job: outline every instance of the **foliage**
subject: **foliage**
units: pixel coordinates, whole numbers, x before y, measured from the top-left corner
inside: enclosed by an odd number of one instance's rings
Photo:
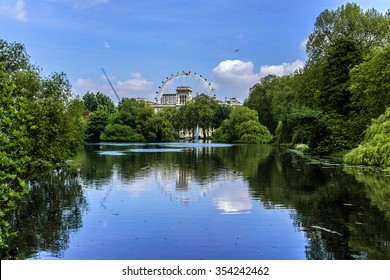
[[[378,117],[390,103],[389,86],[390,82],[389,64],[390,12],[383,15],[373,9],[363,12],[358,5],[349,3],[334,10],[325,10],[317,18],[312,32],[306,45],[309,58],[304,67],[291,75],[282,77],[270,76],[262,78],[260,83],[253,86],[244,105],[257,111],[261,123],[266,125],[271,131],[275,131],[274,143],[278,144],[285,143],[289,144],[302,143],[309,145],[311,153],[326,154],[354,148],[363,138],[363,133],[373,118]],[[217,136],[224,140],[230,137],[228,123],[224,123]]]
[[[243,106],[242,107],[238,107],[232,110],[229,116],[229,119],[223,121],[221,126],[215,131],[214,136],[214,141],[227,142],[255,143],[268,143],[272,139],[272,135],[266,127],[262,125],[258,122],[258,116],[256,111]]]
[[[351,110],[350,105],[350,100],[351,94],[349,90],[350,81],[349,72],[352,68],[360,62],[362,58],[361,53],[356,43],[352,38],[346,37],[338,37],[333,44],[329,46],[328,51],[325,57],[325,63],[322,76],[323,83],[320,88],[319,103],[320,108],[327,112],[335,112],[339,114],[346,115]]]
[[[31,158],[29,156],[29,141],[27,127],[33,125],[31,124],[33,117],[27,113],[28,102],[26,98],[15,96],[14,91],[16,87],[12,80],[0,69],[0,249],[7,246],[6,241],[12,234],[9,223],[5,219],[7,213],[14,209],[18,201],[22,198],[26,191],[26,184],[24,180],[26,171]]]
[[[276,128],[276,124],[272,110],[272,103],[274,91],[274,81],[278,79],[275,75],[269,75],[263,78],[262,78],[260,83],[253,86],[250,91],[248,99],[244,101],[244,106],[246,106],[253,110],[257,111],[261,123],[262,123],[268,127],[272,132]]]
[[[38,169],[59,169],[63,168],[67,160],[76,155],[82,147],[84,139],[84,134],[87,124],[83,114],[85,109],[82,101],[73,97],[70,83],[64,73],[53,73],[47,77],[42,76],[40,68],[31,64],[24,46],[18,43],[8,43],[0,38],[0,104],[0,183],[1,189],[0,193],[1,209],[0,213],[1,235],[0,246],[6,246],[9,235],[8,224],[5,218],[5,214],[16,207],[16,201],[24,195],[26,186],[24,180],[29,174]]]
[[[277,138],[286,140],[289,137],[291,137],[289,142],[292,146],[298,143],[303,143],[308,145],[311,149],[315,149],[323,139],[327,132],[327,124],[326,119],[322,111],[318,110],[311,109],[306,107],[296,107],[291,110],[284,121],[281,123],[276,135]]]
[[[146,121],[145,125],[147,133],[147,140],[149,141],[153,141],[170,142],[175,141],[178,137],[177,132],[176,134],[172,125],[168,120],[163,117],[164,113],[158,113],[156,114],[155,114],[150,118]]]
[[[33,139],[32,146],[31,156],[37,160],[32,163],[38,168],[52,168],[55,166],[62,165],[69,159],[76,155],[82,147],[87,124],[84,119],[84,107],[81,101],[74,99],[69,99],[70,86],[67,80],[52,80],[49,77],[46,83],[52,86],[52,82],[61,88],[57,90],[44,91],[42,96],[38,95],[36,99],[30,103],[29,110],[34,117],[35,121],[36,129],[30,132]],[[53,79],[58,78],[54,75]]]
[[[310,34],[309,39],[306,45],[307,49],[307,53],[310,61],[318,62],[327,52],[329,46],[334,44],[337,39],[341,36],[351,38],[356,41],[361,51],[364,53],[375,47],[383,47],[389,42],[384,39],[389,35],[390,18],[381,14],[373,8],[364,12],[356,3],[348,3],[335,10],[324,10],[317,18],[314,25],[314,31]]]
[[[108,124],[101,135],[100,139],[106,141],[119,141],[136,142],[140,142],[145,141],[144,137],[136,132],[136,131],[129,126],[125,125],[117,124]]]
[[[82,98],[86,109],[91,112],[94,112],[100,109],[104,110],[105,111],[110,114],[113,114],[115,111],[115,106],[113,102],[109,97],[105,95],[100,92],[95,93],[91,92],[88,91]]]
[[[104,129],[109,122],[109,118],[110,116],[108,112],[106,110],[102,109],[98,109],[88,115],[89,123],[88,122],[88,127],[86,131],[85,138],[86,141],[99,141],[100,139],[101,134],[104,130]]]
[[[0,39],[0,62],[7,62],[1,64],[1,70],[8,73],[13,73],[19,70],[25,69],[29,67],[30,63],[29,62],[29,57],[27,53],[23,44],[17,43],[9,43],[2,39]]]
[[[387,108],[386,112],[378,117],[367,130],[365,133],[364,139],[358,147],[352,150],[344,156],[344,162],[348,164],[355,165],[366,165],[371,166],[390,167],[390,108]]]
[[[374,49],[370,54],[365,57],[364,62],[353,68],[350,73],[351,81],[350,90],[352,94],[352,99],[355,106],[362,110],[366,120],[369,121],[373,118],[377,118],[381,114],[385,112],[385,108],[390,104],[390,45],[385,46],[387,47]]]
[[[197,125],[202,130],[205,137],[211,137],[211,133],[212,129],[222,122],[222,118],[226,117],[226,110],[222,109],[215,99],[205,94],[200,94],[191,101],[180,107],[177,115],[179,122],[179,128],[181,129],[193,131]]]

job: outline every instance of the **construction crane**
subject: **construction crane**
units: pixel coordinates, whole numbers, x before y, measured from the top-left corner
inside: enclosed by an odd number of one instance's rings
[[[119,102],[121,101],[119,96],[116,91],[109,79],[103,67],[102,70],[108,82],[116,96]]]

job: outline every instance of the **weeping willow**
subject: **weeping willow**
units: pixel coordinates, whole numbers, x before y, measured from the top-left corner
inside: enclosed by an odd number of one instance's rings
[[[372,125],[366,130],[365,134],[364,139],[357,148],[352,150],[344,156],[344,163],[352,165],[364,165],[371,166],[390,167],[390,106],[386,111],[386,112],[373,121]]]

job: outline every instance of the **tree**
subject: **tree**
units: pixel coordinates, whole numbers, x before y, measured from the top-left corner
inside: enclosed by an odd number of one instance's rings
[[[354,67],[350,72],[351,81],[349,89],[351,91],[354,107],[358,107],[362,112],[365,117],[366,123],[368,125],[372,118],[376,118],[381,114],[385,112],[386,106],[390,106],[390,45],[386,46],[387,47],[374,49],[370,55],[365,58],[364,62]]]
[[[6,73],[0,70],[0,249],[7,247],[7,239],[12,235],[9,224],[5,218],[8,212],[14,209],[19,201],[27,191],[27,185],[24,180],[31,159],[29,153],[31,148],[28,133],[28,127],[33,127],[32,123],[33,117],[27,113],[28,103],[26,97],[18,97],[15,93],[16,86]]]
[[[0,66],[13,82],[15,86],[13,93],[16,97],[26,98],[29,105],[25,110],[30,115],[34,118],[35,128],[27,127],[29,142],[31,146],[29,154],[32,158],[31,165],[35,167],[53,168],[55,166],[62,165],[70,158],[75,155],[83,142],[85,127],[85,122],[80,102],[74,101],[70,83],[65,73],[53,73],[47,77],[43,77],[40,69],[30,63],[29,58],[23,45],[15,43],[10,44],[0,39],[0,59],[5,62]]]
[[[326,53],[329,46],[334,44],[339,36],[351,38],[356,41],[362,53],[365,53],[372,48],[379,46],[384,46],[388,44],[390,25],[390,17],[379,13],[375,9],[371,9],[365,12],[356,4],[352,3],[348,3],[335,10],[324,10],[317,18],[314,26],[314,30],[310,35],[306,47],[309,60],[316,62],[322,58]]]
[[[362,59],[362,55],[355,41],[349,37],[340,37],[334,40],[336,41],[329,48],[325,58],[325,65],[322,76],[323,82],[321,88],[321,92],[319,96],[319,107],[326,112],[335,112],[342,115],[346,115],[351,111],[350,104],[351,94],[349,90],[350,80],[349,71],[356,65],[360,63]]]
[[[243,106],[236,108],[232,110],[229,116],[229,119],[223,121],[221,126],[217,128],[214,134],[214,141],[229,142],[256,143],[268,143],[272,139],[272,135],[266,127],[262,125],[258,122],[258,116],[256,111]]]
[[[221,107],[214,98],[209,96],[205,94],[200,94],[191,101],[180,107],[177,116],[180,121],[180,129],[189,130],[193,132],[198,125],[199,129],[203,131],[204,138],[210,137],[216,121],[215,117],[219,107]],[[218,121],[221,122],[221,120]]]
[[[366,130],[365,134],[364,139],[357,148],[352,150],[344,156],[344,162],[348,164],[357,165],[379,166],[384,167],[390,167],[390,108],[387,108],[385,112],[372,122],[372,125]]]
[[[260,83],[253,86],[250,91],[248,99],[244,101],[244,105],[257,111],[259,118],[259,122],[267,127],[271,131],[275,131],[278,120],[283,118],[286,113],[285,110],[291,102],[289,95],[292,89],[292,78],[289,76],[278,77],[274,75],[269,75],[261,79]]]
[[[168,120],[163,117],[164,114],[157,112],[157,114],[155,114],[151,117],[145,122],[145,130],[147,134],[146,135],[147,140],[151,141],[162,142],[171,142],[177,140],[178,136],[174,129],[172,125]]]
[[[161,109],[156,113],[159,115],[164,119],[168,121],[173,127],[176,132],[179,132],[180,128],[180,122],[178,118],[178,112],[180,111],[175,108],[171,107],[167,107],[162,109]]]
[[[13,73],[20,70],[29,68],[30,66],[29,57],[23,44],[17,43],[9,43],[2,39],[0,39],[0,62],[6,62],[1,64],[1,70],[8,73]]]
[[[272,87],[272,82],[278,78],[274,75],[269,75],[263,78],[262,78],[260,83],[253,86],[250,91],[248,99],[244,101],[244,105],[254,110],[256,110],[259,117],[261,123],[265,124],[272,132],[276,126],[276,122],[272,113],[272,98],[273,90],[269,88]]]
[[[102,109],[98,109],[88,115],[88,121],[89,119],[88,127],[86,131],[85,138],[86,141],[99,141],[100,139],[101,134],[104,130],[107,125],[108,125],[110,116],[108,112],[106,110]]]
[[[141,142],[145,141],[145,139],[141,134],[137,133],[134,129],[127,125],[115,124],[108,124],[101,135],[100,139],[106,141],[117,141],[122,142],[120,141],[133,142]]]
[[[230,108],[232,107],[218,105],[214,112],[214,116],[212,124],[212,127],[216,128],[220,127],[222,123],[224,120],[229,118],[229,115],[232,109]]]
[[[115,106],[113,102],[109,97],[105,95],[100,92],[95,93],[91,92],[87,92],[82,98],[85,106],[87,110],[91,111],[89,112],[94,112],[100,109],[107,111],[107,113],[112,114],[115,112]]]
[[[29,104],[28,110],[35,120],[36,128],[30,132],[32,138],[32,142],[31,156],[35,159],[33,163],[35,167],[45,169],[64,164],[69,159],[76,155],[82,147],[84,139],[84,133],[86,129],[86,123],[84,120],[84,107],[81,102],[75,101],[71,98],[71,87],[69,82],[64,74],[54,74],[47,78],[43,79],[42,84],[41,91],[35,94],[35,98]]]

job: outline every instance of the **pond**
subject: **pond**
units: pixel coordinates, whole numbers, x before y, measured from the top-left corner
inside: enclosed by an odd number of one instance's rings
[[[239,259],[297,260],[302,259],[390,259],[390,177],[360,168],[350,168],[334,162],[303,157],[287,149],[280,149],[266,145],[241,145],[170,143],[143,144],[125,143],[96,143],[85,146],[84,154],[79,157],[80,167],[76,174],[61,172],[30,182],[30,195],[15,215],[13,226],[19,233],[14,242],[19,248],[18,259],[131,260],[156,259],[160,260]]]

